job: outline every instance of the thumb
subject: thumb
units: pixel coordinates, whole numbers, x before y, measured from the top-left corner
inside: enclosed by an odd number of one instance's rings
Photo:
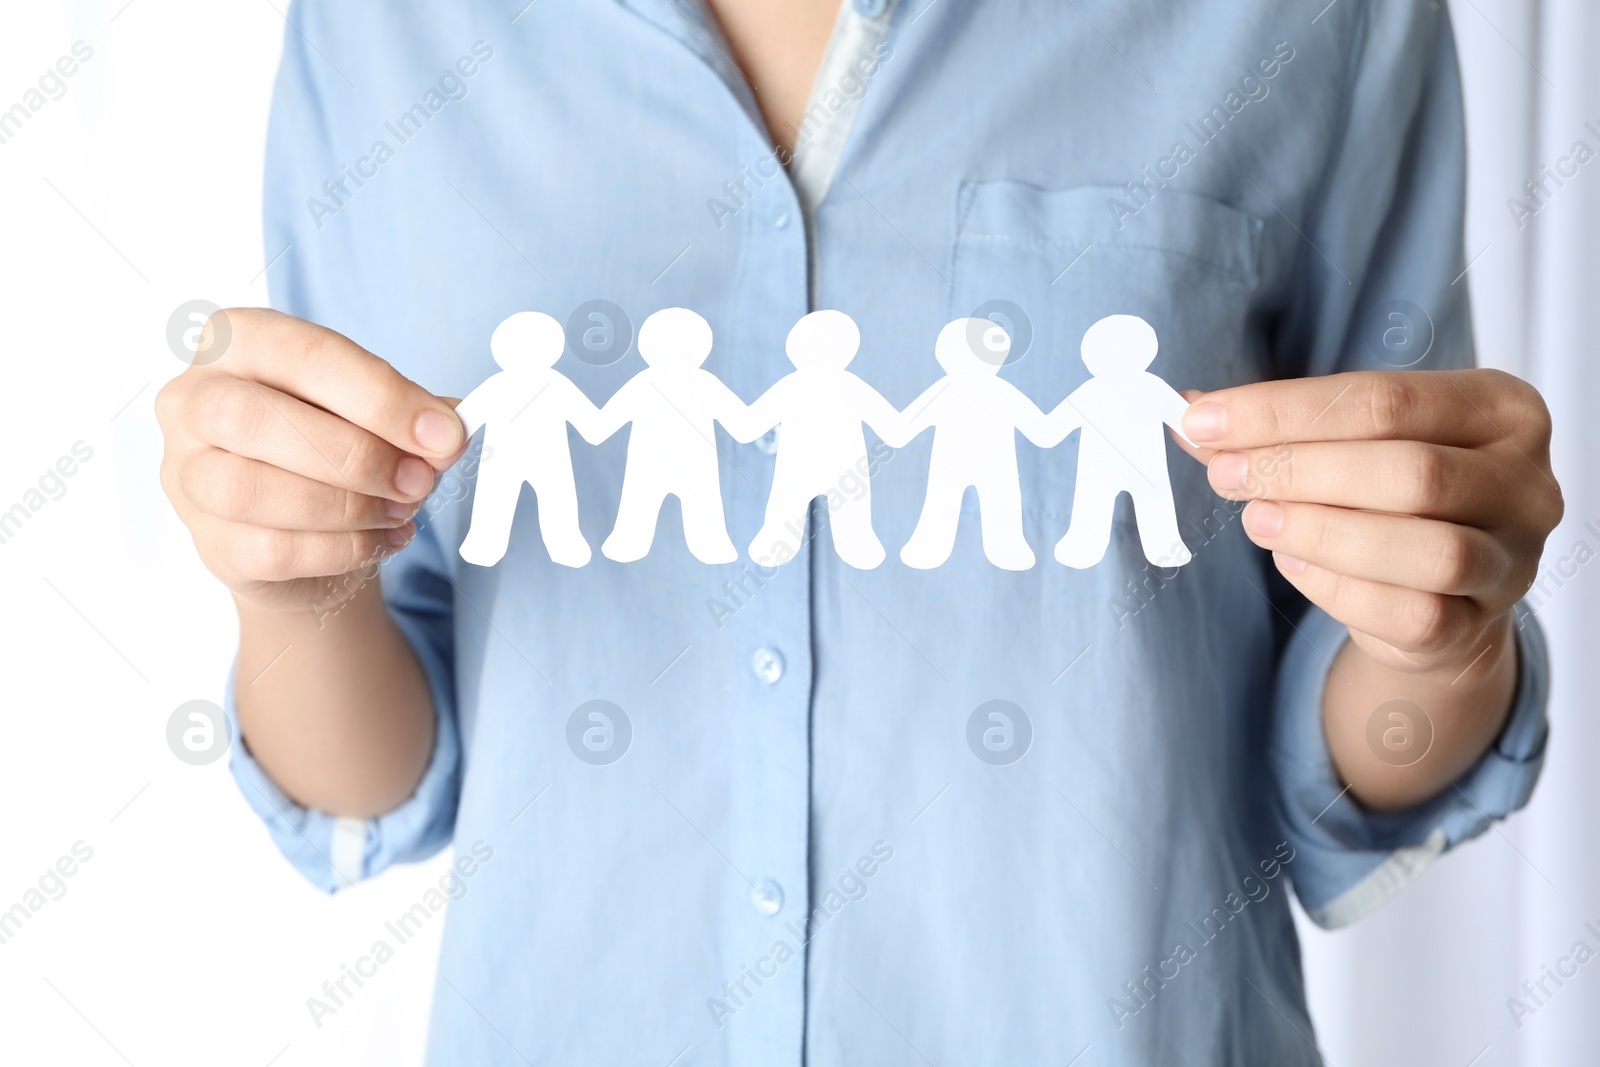
[[[427,460],[435,469],[436,473],[442,473],[459,461],[469,448],[471,443],[470,436],[464,432],[460,447],[451,455],[437,459]],[[454,411],[460,407],[462,399],[438,394],[437,398],[442,401]]]

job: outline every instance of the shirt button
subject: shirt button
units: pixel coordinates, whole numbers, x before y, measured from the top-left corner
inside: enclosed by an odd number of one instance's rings
[[[765,454],[772,455],[778,450],[778,431],[776,427],[759,438],[755,442],[756,447]]]
[[[750,893],[753,906],[763,915],[770,916],[776,915],[782,908],[784,896],[780,885],[771,879],[767,879],[755,886]]]
[[[786,209],[781,209],[772,216],[772,226],[776,229],[782,229],[786,228],[790,220],[790,214]]]
[[[783,655],[774,648],[764,647],[757,650],[752,657],[752,666],[757,677],[770,685],[777,683],[783,675],[785,668]]]
[[[888,0],[855,0],[854,7],[858,14],[863,18],[871,20],[880,17],[888,6]]]

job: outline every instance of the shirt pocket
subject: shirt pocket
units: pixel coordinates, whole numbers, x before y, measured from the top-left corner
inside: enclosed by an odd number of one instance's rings
[[[1176,389],[1210,390],[1261,378],[1265,352],[1264,333],[1254,321],[1263,220],[1211,197],[1169,188],[1157,190],[1140,205],[1124,188],[1094,185],[1052,191],[1018,181],[965,182],[959,189],[948,317],[992,317],[1012,333],[1013,349],[1001,373],[1048,413],[1089,376],[1078,351],[1082,336],[1092,323],[1109,314],[1136,314],[1153,324],[1161,346],[1151,369]],[[1018,437],[1024,507],[1031,520],[1049,518],[1047,536],[1059,537],[1070,512],[1078,439],[1076,434],[1054,449],[1040,450]],[[1197,507],[1206,500],[1203,468],[1169,452],[1181,520],[1188,500]],[[1129,517],[1125,505],[1118,508],[1119,522]]]

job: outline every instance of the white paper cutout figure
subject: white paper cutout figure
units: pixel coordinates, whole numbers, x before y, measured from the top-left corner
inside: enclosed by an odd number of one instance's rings
[[[530,485],[537,496],[541,534],[552,561],[570,567],[581,567],[591,559],[591,550],[579,527],[577,497],[567,431],[569,421],[590,443],[599,443],[600,412],[581,390],[553,367],[565,349],[563,328],[553,317],[537,312],[520,312],[505,319],[490,337],[491,354],[502,369],[473,390],[456,409],[469,437],[486,425],[484,456],[480,464],[469,531],[459,550],[464,561],[490,567],[503,559],[523,482]]]
[[[1086,332],[1081,343],[1081,356],[1092,375],[1051,413],[1052,433],[1059,440],[1081,427],[1077,475],[1069,529],[1055,547],[1055,559],[1072,568],[1087,568],[1101,562],[1109,546],[1116,498],[1123,490],[1131,494],[1143,552],[1150,563],[1164,567],[1182,566],[1193,558],[1179,532],[1165,448],[1164,423],[1184,437],[1180,423],[1189,404],[1167,383],[1146,369],[1158,353],[1158,338],[1149,323],[1135,315],[1112,315],[1096,321]]]
[[[1015,386],[997,375],[1011,347],[1006,330],[990,320],[965,318],[949,322],[938,334],[934,356],[947,375],[932,385],[906,410],[912,435],[935,426],[926,497],[919,521],[900,555],[906,565],[923,570],[938,567],[948,559],[954,547],[963,495],[969,486],[976,489],[980,511],[983,550],[989,561],[1006,570],[1027,570],[1035,564],[1035,556],[1024,535],[1015,431],[1044,448],[1058,443],[1066,432],[1055,433],[1044,413]]]
[[[763,526],[748,546],[751,559],[765,566],[781,565],[796,556],[804,539],[809,505],[818,496],[838,498],[842,503],[830,512],[830,526],[836,551],[843,562],[858,569],[873,569],[883,562],[886,552],[872,527],[869,459],[862,427],[864,422],[891,448],[905,444],[911,436],[907,420],[874,389],[846,368],[860,349],[860,331],[851,317],[835,310],[819,310],[801,318],[786,337],[786,353],[796,369],[779,380],[751,405],[751,416],[762,431],[779,426],[779,443]],[[853,476],[864,486],[858,497],[838,493],[840,484]]]
[[[679,497],[685,541],[691,553],[704,563],[729,563],[739,558],[725,525],[714,423],[720,421],[734,439],[748,444],[767,429],[755,428],[748,407],[718,378],[701,367],[712,348],[712,331],[705,319],[688,309],[668,308],[651,314],[640,327],[637,344],[646,367],[623,385],[600,410],[598,434],[602,440],[632,422],[617,520],[601,551],[607,558],[628,563],[644,557],[652,546],[662,505],[669,494]]]

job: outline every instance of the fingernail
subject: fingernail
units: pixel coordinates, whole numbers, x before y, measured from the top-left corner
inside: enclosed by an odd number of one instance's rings
[[[1279,504],[1269,501],[1259,500],[1251,503],[1244,509],[1243,520],[1247,531],[1255,537],[1268,538],[1276,537],[1283,527],[1284,510]]]
[[[1248,459],[1241,453],[1220,453],[1212,459],[1209,469],[1209,473],[1212,484],[1220,490],[1236,490],[1243,487],[1248,470]]]
[[[384,509],[386,517],[392,521],[398,522],[409,519],[419,506],[414,502],[409,502],[394,500],[385,500]]]
[[[1278,567],[1284,572],[1290,574],[1299,574],[1305,569],[1306,563],[1301,559],[1278,552],[1274,552],[1273,557]]]
[[[460,443],[461,431],[459,419],[434,410],[425,410],[418,416],[414,425],[414,434],[418,443],[426,451],[440,455],[447,455],[454,451]]]
[[[405,456],[399,462],[395,475],[394,484],[400,495],[408,497],[422,497],[431,489],[433,480],[433,469],[424,461],[412,456]]]
[[[1185,432],[1192,441],[1199,442],[1220,440],[1225,434],[1227,429],[1227,414],[1225,408],[1216,403],[1201,403],[1190,406],[1184,415],[1183,422]]]
[[[384,535],[386,541],[390,547],[398,549],[407,545],[414,535],[415,529],[412,524],[408,523],[406,525],[387,530]]]

